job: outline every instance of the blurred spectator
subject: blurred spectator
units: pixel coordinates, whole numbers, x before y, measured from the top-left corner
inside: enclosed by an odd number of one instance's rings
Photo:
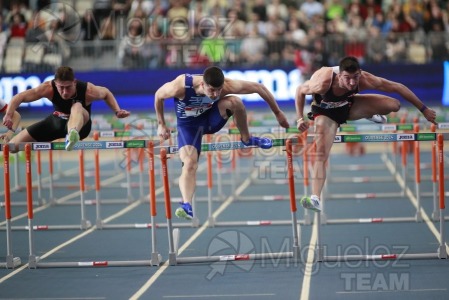
[[[407,44],[406,57],[409,62],[416,64],[424,64],[428,62],[428,58],[429,54],[421,39],[419,35],[414,35],[414,37],[410,39],[408,45]]]
[[[264,22],[267,21],[267,6],[265,2],[265,0],[255,0],[255,2],[252,8],[252,13],[254,13],[258,15],[260,20]]]
[[[268,64],[275,65],[279,64],[281,57],[282,49],[285,45],[285,41],[284,36],[286,32],[286,27],[285,22],[281,20],[277,14],[273,13],[268,16],[268,21],[266,24],[267,36],[266,34],[267,52],[266,54],[268,59]]]
[[[45,32],[48,41],[45,45],[46,47],[45,54],[54,54],[62,57],[62,64],[69,58],[71,51],[69,46],[63,36],[61,29],[61,22],[57,19],[53,19],[48,22],[48,28]]]
[[[163,60],[163,53],[159,38],[161,33],[158,30],[158,26],[148,26],[147,32],[145,36],[144,42],[141,48],[141,54],[143,61],[142,68],[156,69],[162,66]]]
[[[112,0],[94,0],[93,7],[93,13],[96,19],[97,24],[102,24],[104,19],[111,15],[112,13]]]
[[[254,25],[247,35],[242,41],[240,49],[240,56],[244,65],[256,65],[261,64],[264,62],[267,49],[267,43],[264,37],[258,32],[258,27]]]
[[[169,21],[175,20],[176,19],[180,19],[187,20],[188,14],[188,9],[184,4],[183,0],[170,0],[171,5],[167,12],[167,17]]]
[[[376,64],[385,62],[386,60],[385,51],[386,53],[386,43],[385,38],[381,36],[381,29],[376,26],[370,26],[368,30],[369,34],[366,47],[366,63]]]
[[[141,11],[147,18],[151,14],[155,7],[152,1],[148,0],[133,0],[131,4],[128,16],[128,19],[133,18],[136,12],[137,11]]]
[[[202,39],[200,45],[200,54],[206,56],[210,62],[214,63],[227,62],[227,53],[226,42],[224,38],[221,33],[221,29],[218,20],[209,20],[209,26],[207,22],[203,22],[203,26],[209,29],[201,34]]]
[[[403,39],[399,37],[398,33],[392,32],[390,32],[387,38],[386,47],[386,55],[388,59],[389,62],[394,63],[403,62],[405,58],[406,47],[405,43]]]
[[[114,50],[113,49],[114,45],[110,42],[116,40],[117,34],[116,23],[114,20],[113,15],[109,15],[101,21],[99,33],[98,34],[99,39],[103,41],[108,41],[108,43],[103,45],[102,49],[106,51]]]
[[[374,0],[365,0],[364,6],[366,7],[367,15],[364,19],[362,15],[362,17],[365,21],[368,17],[372,16],[371,17],[378,13],[383,11],[382,8],[377,2],[381,2],[382,1]]]
[[[231,7],[237,11],[238,17],[239,19],[245,21],[245,23],[248,19],[248,11],[246,6],[246,2],[243,0],[232,0],[232,5],[229,6]]]
[[[429,32],[428,37],[429,42],[431,51],[431,60],[434,62],[438,62],[442,61],[449,60],[448,43],[445,38],[445,33],[438,23],[434,23],[433,30]]]
[[[306,0],[301,4],[300,9],[300,11],[310,20],[314,18],[316,17],[314,16],[324,16],[324,6],[319,2],[315,0]]]
[[[390,32],[392,27],[392,23],[390,19],[386,19],[383,11],[382,11],[375,13],[375,14],[370,23],[365,23],[365,25],[369,27],[374,26],[378,28],[379,28],[380,34],[385,38],[389,31]]]
[[[279,19],[283,20],[285,23],[288,19],[288,15],[289,17],[287,6],[279,0],[272,0],[270,4],[267,5],[267,9],[266,7],[268,17],[273,15],[277,15]]]
[[[0,72],[3,66],[3,62],[4,54],[8,39],[8,32],[3,30],[2,26],[1,28],[0,26]],[[0,19],[1,21],[1,17]]]
[[[424,10],[425,12],[424,6],[421,0],[408,0],[410,1],[405,1],[402,5],[402,9],[404,14],[409,16],[417,23],[419,27],[422,27],[424,22]]]
[[[346,13],[348,17],[355,16],[359,16],[364,20],[367,18],[368,14],[367,8],[366,6],[362,4],[360,0],[351,0],[348,5]]]
[[[424,29],[427,33],[435,29],[433,28],[444,28],[444,24],[443,15],[442,11],[437,2],[431,0],[427,3],[426,8],[426,15],[427,17],[424,23]]]
[[[88,56],[92,56],[95,52],[94,40],[97,38],[98,32],[98,27],[93,14],[91,10],[86,10],[83,16],[81,23],[81,32],[82,40],[86,42],[85,44],[84,42],[84,54]]]
[[[341,0],[329,0],[330,3],[326,5],[326,14],[325,16],[327,20],[332,20],[337,17],[342,20],[345,16],[345,9],[344,5]]]
[[[34,14],[34,17],[30,20],[28,28],[26,32],[25,39],[26,43],[33,43],[46,42],[47,38],[45,32],[46,28],[45,27],[45,22],[42,17],[40,13],[36,11]]]
[[[266,23],[260,20],[258,15],[254,13],[251,13],[250,17],[250,21],[246,23],[245,30],[245,34],[248,35],[254,31],[254,28],[257,28],[258,35],[259,34],[263,36],[266,36],[267,31],[266,27]]]
[[[133,19],[128,26],[128,33],[123,38],[120,43],[118,50],[118,58],[121,66],[125,69],[138,69],[139,67],[143,67],[143,60],[142,56],[141,49],[144,43],[144,29],[142,24],[139,19]]]
[[[24,16],[19,11],[11,16],[10,29],[10,38],[17,37],[25,38],[27,29],[27,23]]]
[[[94,41],[98,34],[98,25],[95,20],[92,11],[88,10],[86,10],[83,16],[81,23],[81,29],[82,39],[85,41]]]
[[[240,56],[240,49],[242,40],[245,35],[245,27],[246,25],[244,21],[238,19],[238,15],[236,10],[230,9],[227,14],[227,18],[228,24],[224,28],[223,32],[226,43],[227,50],[229,62],[234,65],[239,62]]]
[[[288,24],[288,29],[285,36],[286,40],[294,44],[298,45],[302,47],[305,47],[308,41],[307,37],[307,33],[300,22],[297,18],[291,18]]]

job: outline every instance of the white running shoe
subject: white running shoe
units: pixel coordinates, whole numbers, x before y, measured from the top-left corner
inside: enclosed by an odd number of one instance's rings
[[[65,145],[65,149],[68,151],[74,150],[73,149],[75,145],[80,139],[79,133],[75,130],[77,129],[72,128],[66,136]]]
[[[366,119],[375,123],[384,124],[382,123],[387,123],[387,117],[384,115],[376,114],[369,118],[366,118]]]
[[[300,203],[304,208],[312,210],[316,212],[321,212],[321,206],[319,198],[315,195],[313,195],[310,197],[305,196],[301,198]]]

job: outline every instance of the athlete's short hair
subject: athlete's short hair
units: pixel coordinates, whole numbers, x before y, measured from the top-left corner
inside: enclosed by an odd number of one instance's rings
[[[66,81],[71,81],[75,80],[75,77],[74,72],[72,68],[67,66],[60,66],[56,71],[55,76],[55,80]]]
[[[221,87],[224,83],[224,76],[223,71],[219,68],[215,66],[211,66],[211,67],[206,68],[203,74],[203,81],[207,84],[211,86],[216,88]]]
[[[341,72],[345,71],[349,73],[354,73],[360,70],[360,65],[357,59],[358,58],[356,58],[352,56],[347,56],[340,60],[339,69],[340,73]]]

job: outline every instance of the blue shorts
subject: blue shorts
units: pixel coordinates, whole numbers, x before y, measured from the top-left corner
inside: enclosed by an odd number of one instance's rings
[[[199,116],[183,119],[177,118],[178,144],[178,149],[186,145],[191,145],[197,149],[199,157],[201,150],[202,136],[205,134],[211,134],[216,132],[223,128],[227,121],[227,120],[222,117],[219,111],[218,105],[218,101],[216,101],[209,110]]]

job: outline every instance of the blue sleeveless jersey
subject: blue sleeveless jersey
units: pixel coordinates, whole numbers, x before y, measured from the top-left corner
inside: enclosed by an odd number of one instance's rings
[[[213,102],[215,101],[204,95],[197,95],[193,87],[193,74],[185,74],[185,96],[183,100],[176,98],[174,99],[177,119],[183,123],[187,123],[195,120],[195,118],[212,108]]]

